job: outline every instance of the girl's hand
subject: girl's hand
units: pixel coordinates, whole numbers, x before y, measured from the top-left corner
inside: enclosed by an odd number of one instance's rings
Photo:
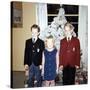
[[[44,76],[44,70],[42,70],[41,75]]]
[[[41,70],[42,69],[42,65],[39,65],[39,69]]]
[[[58,74],[58,69],[56,69],[56,74]]]

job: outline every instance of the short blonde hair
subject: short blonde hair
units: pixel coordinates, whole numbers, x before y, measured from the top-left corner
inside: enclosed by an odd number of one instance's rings
[[[50,36],[47,36],[45,42],[45,46],[47,46],[47,40],[52,39],[53,43],[53,45],[55,41],[53,36],[52,35],[48,35]]]
[[[66,24],[65,22],[64,29],[67,25],[71,30],[74,30],[74,27],[71,23],[67,22]]]
[[[54,42],[54,37],[52,35],[48,35],[50,36],[47,36],[45,41],[46,43],[48,39],[52,39]]]
[[[46,39],[53,39],[55,38],[51,35],[50,34],[47,38],[46,36]]]

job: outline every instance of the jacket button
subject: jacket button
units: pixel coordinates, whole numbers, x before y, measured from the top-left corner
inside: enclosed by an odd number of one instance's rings
[[[34,48],[34,45],[33,46]]]
[[[35,52],[33,49],[32,52]]]

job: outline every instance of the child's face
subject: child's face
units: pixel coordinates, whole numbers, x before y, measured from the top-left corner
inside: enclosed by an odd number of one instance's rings
[[[37,28],[32,28],[32,37],[38,37],[39,33]]]
[[[69,26],[66,26],[65,29],[65,36],[68,37],[72,35],[72,31]]]
[[[46,42],[47,48],[51,49],[52,48],[54,47],[54,41],[51,37],[50,39],[47,39]]]

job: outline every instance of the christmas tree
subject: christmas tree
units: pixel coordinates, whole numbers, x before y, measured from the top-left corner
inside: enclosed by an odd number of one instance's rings
[[[64,7],[63,9],[61,4],[60,7],[58,15],[55,17],[54,18],[50,25],[48,25],[45,29],[42,34],[44,35],[41,35],[43,40],[46,40],[44,39],[50,35],[52,35],[54,37],[55,41],[55,45],[58,50],[60,47],[60,40],[64,38],[65,37],[64,32],[64,26],[67,21],[65,16],[65,12]],[[76,35],[73,31],[73,35],[76,36]]]

